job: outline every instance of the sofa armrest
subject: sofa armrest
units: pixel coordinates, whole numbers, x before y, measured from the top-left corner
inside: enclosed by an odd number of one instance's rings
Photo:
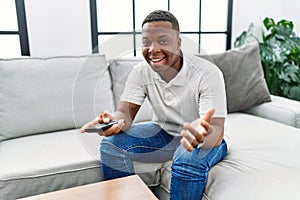
[[[271,102],[264,103],[262,104],[246,110],[244,112],[254,115],[269,119],[283,123],[292,126],[299,128],[300,128],[300,102],[282,97],[271,95]]]

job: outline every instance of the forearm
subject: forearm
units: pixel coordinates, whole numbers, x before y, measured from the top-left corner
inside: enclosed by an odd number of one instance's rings
[[[220,125],[212,125],[211,123],[210,133],[205,137],[203,146],[201,147],[206,148],[211,148],[217,146],[221,144],[224,136],[224,126]]]
[[[124,120],[124,125],[122,129],[122,131],[125,131],[129,129],[133,121],[134,120],[130,117],[131,116],[121,111],[116,111],[113,113],[115,120]]]
[[[116,119],[123,119],[125,124],[122,129],[122,131],[125,131],[130,128],[131,125],[140,107],[140,105],[135,104],[127,102],[121,101],[119,104],[117,109],[115,113],[114,111],[114,115]]]

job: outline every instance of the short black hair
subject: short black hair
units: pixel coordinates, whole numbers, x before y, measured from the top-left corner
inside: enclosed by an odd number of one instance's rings
[[[154,21],[167,21],[171,22],[172,26],[173,29],[179,32],[180,32],[179,24],[177,19],[176,18],[171,12],[163,10],[156,10],[152,12],[144,19],[144,20],[142,24],[142,28],[145,23],[146,23]]]

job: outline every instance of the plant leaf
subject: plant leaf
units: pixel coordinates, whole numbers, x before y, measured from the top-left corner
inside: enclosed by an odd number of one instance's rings
[[[263,21],[263,23],[267,30],[273,31],[271,30],[274,29],[276,25],[274,19],[266,17]]]
[[[296,85],[298,86],[293,86],[289,89],[288,98],[300,101],[300,85]]]
[[[261,61],[263,68],[264,74],[270,93],[273,94],[290,98],[300,100],[300,37],[293,31],[294,25],[292,21],[287,20],[283,19],[276,23],[273,18],[266,17],[263,21],[264,28],[262,30],[261,35],[262,41],[259,41],[258,37],[253,34],[253,24],[250,25],[247,31],[243,32],[240,37],[238,37],[235,44],[240,46],[247,43],[252,39],[256,39],[259,43]]]
[[[279,26],[281,26],[285,28],[286,29],[288,29],[293,30],[294,26],[293,22],[292,21],[284,20],[284,19],[280,21],[276,24]]]
[[[253,34],[254,24],[252,23],[251,22],[250,26],[249,26],[247,31],[243,31],[236,39],[234,43],[234,47],[239,47],[250,42],[252,38],[256,39],[255,38]]]

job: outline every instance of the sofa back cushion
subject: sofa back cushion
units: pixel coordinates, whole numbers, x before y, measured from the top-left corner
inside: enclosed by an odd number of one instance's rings
[[[86,122],[92,120],[101,110],[114,110],[111,88],[111,82],[107,67],[105,56],[101,55],[91,55],[87,56],[74,56],[39,58],[31,58],[31,57],[11,59],[0,59],[0,141],[27,135],[73,128],[80,127]]]
[[[260,56],[258,43],[251,43],[238,48],[235,48],[222,53],[207,55],[197,55],[212,62],[218,66],[223,73],[225,83],[227,99],[227,109],[229,113],[241,111],[251,108],[256,105],[261,104],[265,102],[271,101],[270,94],[265,80],[262,66]]]
[[[121,58],[119,59],[115,59],[110,61],[109,67],[110,75],[111,73],[113,95],[114,97],[114,102],[116,108],[118,104],[121,96],[123,92],[127,78],[134,66],[143,61],[143,59],[141,58]],[[151,121],[153,115],[153,111],[151,106],[150,103],[147,98],[146,99],[140,109],[134,121],[135,122]]]

